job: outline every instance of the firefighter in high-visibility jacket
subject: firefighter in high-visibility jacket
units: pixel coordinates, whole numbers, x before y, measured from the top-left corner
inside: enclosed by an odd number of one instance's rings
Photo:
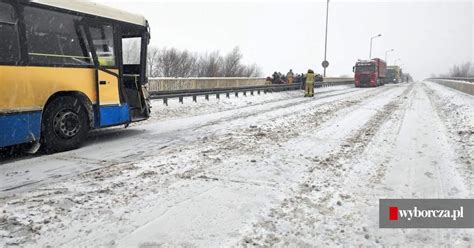
[[[313,70],[309,69],[307,75],[306,73],[305,88],[305,97],[314,97],[314,89],[315,75]]]

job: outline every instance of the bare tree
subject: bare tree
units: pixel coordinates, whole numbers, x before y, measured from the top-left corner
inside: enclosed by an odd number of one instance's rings
[[[196,70],[197,56],[185,50],[179,53],[179,60],[177,66],[176,71],[173,76],[178,77],[188,77],[196,75]]]
[[[158,67],[159,75],[165,77],[174,77],[177,73],[177,68],[179,64],[179,52],[174,48],[169,49],[165,48],[159,52],[158,63]]]
[[[449,76],[452,77],[466,77],[470,76],[472,71],[471,64],[472,63],[468,62],[461,65],[454,65],[450,70]]]
[[[152,47],[148,50],[147,65],[147,72],[149,76],[154,77],[257,77],[261,75],[261,70],[256,64],[248,65],[242,65],[241,62],[243,56],[238,47],[235,48],[224,57],[220,55],[219,51],[215,51],[211,53],[207,53],[200,55],[187,51],[188,50],[181,51],[175,48],[165,48],[159,49]]]
[[[150,77],[158,77],[159,75],[158,64],[159,56],[159,52],[158,48],[154,47],[150,47],[149,51],[148,49],[147,60],[147,75]]]
[[[225,56],[223,66],[223,73],[222,73],[224,77],[234,77],[240,75],[242,75],[244,69],[241,64],[241,60],[243,56],[240,51],[239,47],[235,47],[230,53]]]
[[[216,51],[209,54],[205,54],[199,57],[199,59],[196,66],[197,68],[196,72],[198,77],[217,77],[221,76],[222,67],[223,59],[219,52],[217,51]]]
[[[256,64],[252,64],[252,65],[243,66],[243,71],[241,75],[239,76],[248,77],[257,77],[261,75],[262,74],[260,69]]]

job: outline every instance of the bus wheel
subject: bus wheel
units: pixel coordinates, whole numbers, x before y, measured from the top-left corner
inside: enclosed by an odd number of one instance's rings
[[[58,97],[50,103],[49,103],[44,112],[42,126],[42,147],[45,152],[48,153],[58,152],[70,150],[78,148],[85,139],[89,130],[88,116],[85,108],[78,99],[70,96]]]

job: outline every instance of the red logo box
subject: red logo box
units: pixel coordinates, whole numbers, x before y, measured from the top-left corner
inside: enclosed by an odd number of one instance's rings
[[[398,219],[398,207],[396,207],[390,206],[389,209],[389,220],[392,221],[397,221]]]

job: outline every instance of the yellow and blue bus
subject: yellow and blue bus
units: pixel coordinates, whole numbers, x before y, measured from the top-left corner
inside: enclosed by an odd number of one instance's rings
[[[39,144],[48,152],[56,152],[78,148],[86,138],[89,130],[120,125],[148,119],[150,112],[146,89],[146,55],[150,36],[148,22],[144,17],[128,13],[91,2],[83,1],[31,0],[0,0],[0,148],[21,144]]]

